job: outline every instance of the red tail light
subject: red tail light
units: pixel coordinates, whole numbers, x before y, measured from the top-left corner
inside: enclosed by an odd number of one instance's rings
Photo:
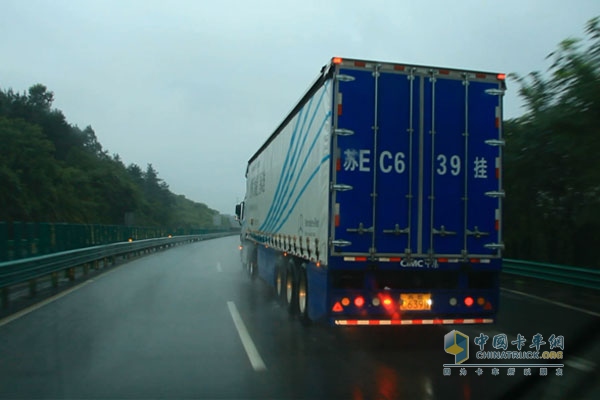
[[[464,299],[464,303],[467,307],[471,307],[474,303],[474,302],[473,298],[469,296]]]
[[[364,304],[364,298],[361,296],[354,298],[354,303],[356,307],[362,307]]]
[[[391,307],[392,306],[392,302],[391,298],[388,297],[384,297],[382,301],[383,305],[387,308]]]

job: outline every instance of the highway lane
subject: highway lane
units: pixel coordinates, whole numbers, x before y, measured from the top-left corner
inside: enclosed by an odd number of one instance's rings
[[[571,344],[597,317],[517,294],[523,283],[505,282],[508,290],[502,291],[502,306],[498,324],[492,326],[420,327],[304,327],[279,307],[270,289],[261,281],[251,282],[241,269],[237,248],[238,240],[235,236],[183,246],[132,261],[101,276],[63,297],[0,327],[0,398],[154,398],[249,399],[269,398],[286,399],[381,399],[494,398],[531,381],[533,377],[478,375],[470,371],[466,377],[442,375],[443,364],[453,362],[452,357],[443,351],[443,335],[454,328],[474,337],[482,332],[490,337],[501,332],[512,338],[521,333],[529,342],[535,333],[564,335],[566,354]],[[581,364],[565,368],[562,383],[569,382],[586,367]],[[535,284],[527,287],[528,294],[535,294]],[[583,354],[580,360],[595,356]]]

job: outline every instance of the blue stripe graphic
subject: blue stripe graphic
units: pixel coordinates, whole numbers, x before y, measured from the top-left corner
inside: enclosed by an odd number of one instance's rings
[[[316,143],[319,138],[319,133],[322,131],[323,127],[331,115],[331,112],[328,112],[321,123],[319,128],[303,160],[302,164],[294,182],[291,186],[291,190],[287,198],[284,206],[282,211],[277,216],[278,220],[287,208],[293,195],[296,190],[299,181],[305,168],[307,162]]]
[[[310,110],[314,98],[311,98],[308,102],[300,130],[300,137],[302,141],[296,141],[292,154],[292,158],[288,167],[286,175],[282,184],[283,189],[283,193],[280,192],[280,196],[276,200],[273,211],[272,218],[261,225],[261,230],[268,230],[272,224],[279,218],[281,206],[289,190],[289,183],[291,179],[293,179],[297,164],[297,158],[299,157],[307,137],[304,133],[304,129]]]
[[[275,225],[277,225],[282,215],[286,210],[289,204],[289,200],[293,195],[296,188],[295,185],[289,186],[291,180],[296,176],[296,182],[303,171],[299,171],[297,175],[296,173],[298,166],[299,157],[294,159],[294,164],[290,169],[289,179],[284,182],[286,189],[278,200],[280,201],[275,211],[272,215],[272,218],[263,226],[265,227],[261,230],[272,231]],[[327,85],[326,83],[317,103],[317,105],[311,116],[309,125],[304,130],[305,124],[303,122],[302,131],[303,138],[298,155],[298,157],[304,148],[307,138],[319,108],[327,89]],[[317,131],[317,137],[319,132]]]
[[[296,174],[300,161],[300,157],[302,153],[315,118],[324,97],[327,92],[328,80],[324,85],[320,96],[310,118],[308,126],[306,124],[310,112],[314,97],[312,97],[306,107],[303,107],[299,113],[294,130],[282,169],[276,191],[264,221],[259,228],[260,231],[271,230],[276,225],[282,226],[279,222],[289,205],[290,199],[292,198],[309,156],[327,119],[331,115],[331,111],[328,112],[326,117],[317,131],[316,137],[314,138],[308,151],[304,158],[299,171]],[[294,180],[294,184],[290,186],[291,180]],[[294,204],[298,201],[297,197]]]
[[[273,210],[273,204],[278,198],[280,194],[281,189],[283,186],[283,176],[285,172],[289,162],[290,153],[297,133],[300,122],[304,109],[301,109],[298,115],[289,144],[287,153],[281,170],[280,175],[275,193],[266,217],[265,219],[259,228],[259,230],[262,230],[264,226],[271,217]]]
[[[330,159],[330,155],[329,154],[322,158],[320,163],[314,170],[311,174],[309,178],[302,188],[299,193],[284,219],[282,220],[276,228],[275,231],[276,232],[285,224],[296,206],[299,200],[310,183],[316,175],[322,165]]]

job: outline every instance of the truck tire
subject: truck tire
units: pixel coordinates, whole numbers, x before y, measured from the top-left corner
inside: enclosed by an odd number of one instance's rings
[[[308,310],[308,302],[309,294],[307,276],[306,269],[303,265],[297,268],[297,293],[298,315],[301,322],[305,326],[310,324],[310,320]]]
[[[249,276],[251,280],[255,280],[256,277],[258,272],[257,253],[256,251],[252,251],[247,261],[247,271]]]
[[[297,298],[297,289],[296,266],[294,260],[290,259],[286,266],[285,281],[285,305],[289,313],[293,315],[297,313],[297,307],[298,303]]]
[[[257,272],[257,264],[255,258],[248,263],[248,274],[251,280],[253,280],[256,278]]]

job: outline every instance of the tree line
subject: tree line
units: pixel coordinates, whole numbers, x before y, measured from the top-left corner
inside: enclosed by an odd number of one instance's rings
[[[507,121],[504,125],[506,144],[504,158],[504,182],[506,193],[504,216],[506,255],[515,258],[592,267],[598,267],[596,253],[600,240],[600,21],[598,17],[587,22],[585,39],[569,38],[561,42],[556,50],[547,57],[552,62],[547,73],[533,72],[526,77],[511,75],[519,86],[519,94],[525,100],[526,112],[521,117]]]
[[[123,225],[127,215],[128,222],[140,226],[153,226],[192,229],[213,227],[213,217],[219,213],[200,203],[194,202],[181,195],[174,195],[152,165],[148,164],[145,169],[135,164],[125,165],[118,154],[111,155],[103,148],[90,125],[82,129],[69,123],[62,111],[52,108],[54,94],[41,84],[34,84],[27,92],[19,93],[9,89],[0,91],[0,221],[53,222]]]

